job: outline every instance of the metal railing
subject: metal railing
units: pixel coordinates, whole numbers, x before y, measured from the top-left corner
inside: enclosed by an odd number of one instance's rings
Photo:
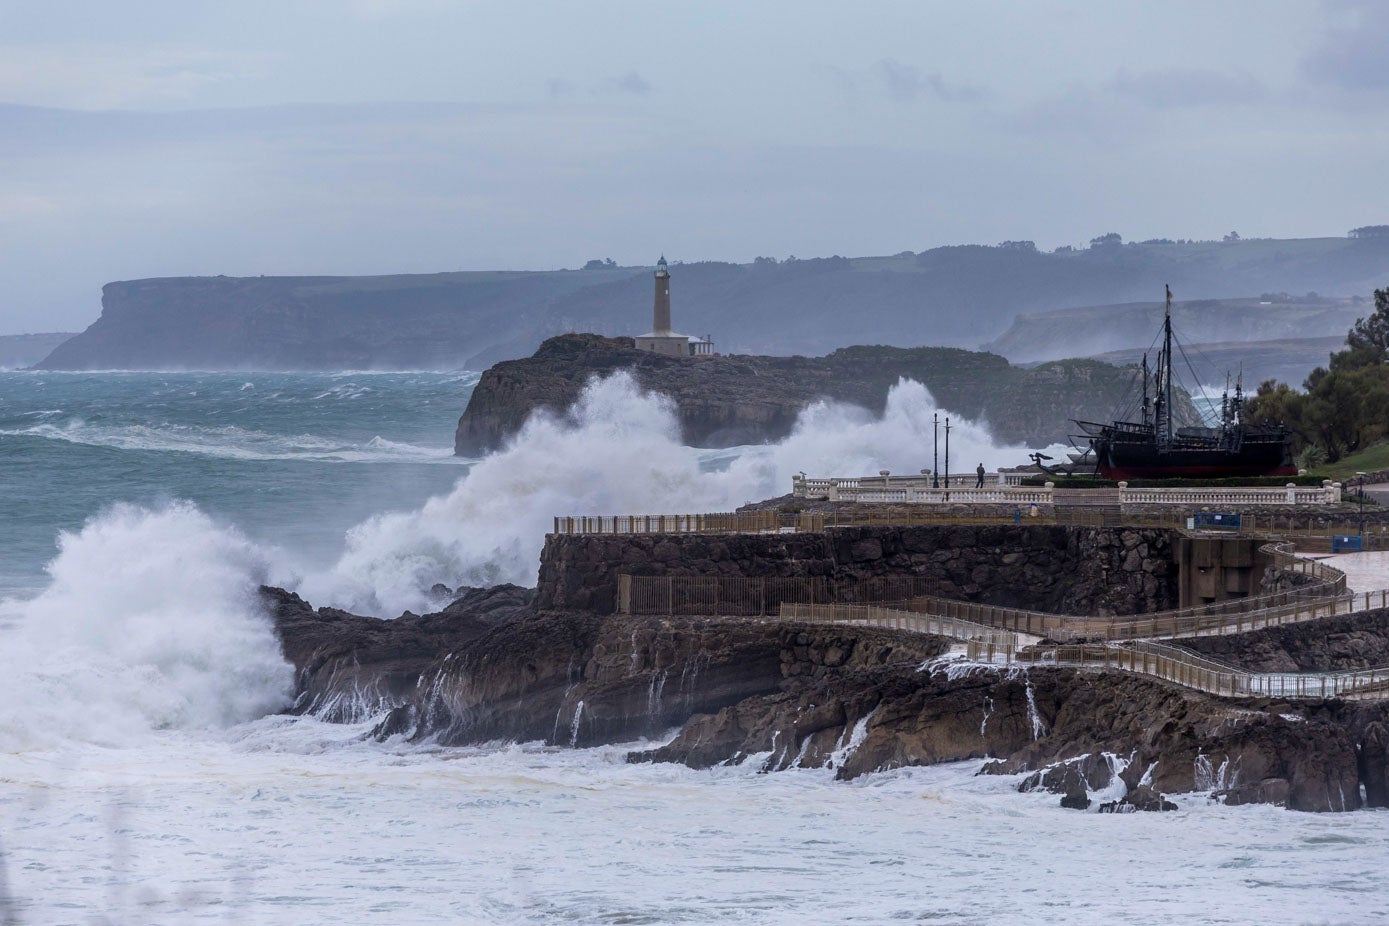
[[[1273,697],[1293,699],[1352,698],[1389,697],[1389,667],[1326,673],[1256,673],[1223,663],[1172,645],[1143,641],[1106,645],[1069,645],[1020,650],[1014,657],[1016,661],[1032,664],[1117,669],[1153,676],[1214,695],[1232,697]]]
[[[782,604],[779,616],[783,619],[814,623],[834,623],[864,626],[936,635],[969,643],[969,657],[992,662],[1000,659],[1010,663],[1019,649],[1020,637],[1014,633],[939,615],[924,614],[898,609],[866,605],[820,604],[789,604]]]
[[[1164,512],[1142,513],[1076,509],[1033,509],[1028,505],[1000,505],[995,515],[976,512],[965,514],[920,505],[907,510],[879,508],[860,511],[817,511],[787,512],[771,510],[704,514],[627,515],[555,517],[553,533],[565,535],[609,535],[822,532],[831,527],[888,526],[1047,524],[1100,527],[1145,527],[1186,530],[1186,517]],[[1318,526],[1313,518],[1300,518],[1294,515],[1244,514],[1239,533],[1292,542],[1303,552],[1330,553],[1332,536],[1359,534],[1358,524],[1346,523]],[[1364,550],[1389,550],[1389,524],[1373,524],[1364,535]]]
[[[1355,610],[1355,594],[1344,593],[1330,597],[1297,598],[1297,591],[1244,600],[1240,603],[1264,602],[1264,607],[1250,608],[1220,607],[1204,614],[1202,609],[1162,612],[1141,616],[1108,618],[1032,611],[944,599],[924,597],[910,601],[910,610],[940,615],[1058,640],[1116,640],[1153,639],[1230,634],[1348,614]]]
[[[909,609],[1025,633],[1065,640],[1086,639],[1122,640],[1221,635],[1345,614],[1355,609],[1356,596],[1346,590],[1346,574],[1324,563],[1295,557],[1289,543],[1270,543],[1260,549],[1279,570],[1312,577],[1314,582],[1288,590],[1249,598],[1228,599],[1206,605],[1133,616],[1098,617],[1091,615],[1070,615],[925,596],[910,601]],[[1377,592],[1382,605],[1387,604],[1384,592]],[[1367,607],[1372,593],[1366,593]]]

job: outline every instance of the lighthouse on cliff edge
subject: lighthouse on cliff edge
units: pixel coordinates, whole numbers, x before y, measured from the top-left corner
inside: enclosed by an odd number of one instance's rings
[[[672,332],[671,325],[670,288],[670,275],[667,262],[663,255],[658,261],[654,277],[653,323],[651,332],[637,337],[635,343],[637,349],[677,357],[710,356],[714,353],[712,339],[695,337]]]

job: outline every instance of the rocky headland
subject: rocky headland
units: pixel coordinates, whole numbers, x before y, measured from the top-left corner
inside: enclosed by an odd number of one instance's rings
[[[670,397],[677,407],[683,442],[696,447],[722,447],[779,440],[789,435],[802,408],[822,398],[847,403],[882,414],[889,389],[903,377],[923,383],[942,406],[968,419],[986,422],[998,440],[1040,447],[1066,439],[1071,418],[1105,419],[1129,386],[1130,371],[1095,361],[1056,361],[1028,369],[1012,366],[1000,355],[939,347],[903,348],[871,346],[844,347],[823,357],[732,355],[703,358],[676,358],[635,350],[632,339],[573,333],[548,339],[530,358],[499,363],[483,373],[456,428],[455,453],[475,457],[502,446],[537,409],[563,415],[593,377],[629,370],[643,389]]]
[[[595,544],[604,538],[550,538],[537,588],[466,589],[442,612],[384,620],[313,607],[288,591],[262,591],[296,675],[295,710],[342,722],[380,718],[374,733],[460,745],[511,739],[574,747],[653,740],[629,755],[631,762],[679,762],[695,767],[752,761],[767,772],[796,767],[832,768],[841,779],[914,765],[977,759],[983,773],[1017,775],[1020,790],[1044,788],[1059,792],[1066,807],[1100,803],[1115,811],[1170,808],[1172,795],[1206,791],[1229,803],[1271,803],[1309,812],[1389,805],[1389,707],[1378,701],[1235,699],[1214,697],[1149,677],[1115,670],[983,665],[952,656],[946,638],[863,626],[782,620],[613,614],[612,593],[595,591],[642,561],[670,570],[690,566],[743,576],[799,567],[848,580],[894,563],[928,567],[937,555],[955,550],[971,558],[968,575],[987,566],[993,578],[961,594],[1097,608],[1109,606],[1102,583],[1082,579],[1058,590],[1027,576],[1029,565],[1065,574],[1080,560],[1133,549],[1118,530],[1023,527],[1012,534],[902,534],[906,529],[770,537],[751,547],[740,536],[659,538],[679,555],[633,543],[611,549]],[[1375,660],[1389,649],[1389,611],[1339,617],[1329,638],[1305,624],[1182,642],[1257,667],[1331,668]],[[1138,613],[1166,603],[1144,593],[1140,581],[1126,600]],[[1173,546],[1142,537],[1155,563]]]

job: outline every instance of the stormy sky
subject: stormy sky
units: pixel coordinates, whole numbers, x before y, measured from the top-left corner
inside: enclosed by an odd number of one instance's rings
[[[0,333],[81,329],[96,318],[104,281],[181,274],[340,274],[574,267],[595,256],[646,265],[661,252],[682,260],[885,254],[949,244],[1031,239],[1048,249],[1114,230],[1126,237],[1339,236],[1355,225],[1389,223],[1389,4],[1375,0],[1250,0],[1246,2],[818,2],[484,2],[480,0],[143,0],[139,3],[0,0]]]

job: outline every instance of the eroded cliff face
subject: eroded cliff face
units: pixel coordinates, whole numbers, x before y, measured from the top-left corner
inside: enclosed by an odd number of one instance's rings
[[[1383,716],[1353,713],[1339,702],[1276,704],[1219,700],[1127,673],[972,665],[944,657],[948,644],[940,638],[858,627],[756,621],[606,616],[569,612],[536,613],[525,606],[455,608],[453,614],[387,621],[314,610],[293,595],[267,590],[288,655],[297,663],[298,707],[337,721],[384,714],[377,736],[403,735],[457,746],[505,739],[587,747],[679,732],[664,746],[632,754],[631,761],[677,761],[697,767],[754,760],[770,771],[794,767],[830,767],[843,779],[905,766],[994,757],[986,771],[1007,774],[1049,769],[1059,762],[1109,753],[1123,761],[1110,764],[1129,789],[1171,793],[1216,790],[1232,802],[1269,802],[1303,810],[1349,810],[1359,806],[1362,779],[1373,804],[1389,796]],[[1087,784],[1091,792],[1105,787],[1091,767]]]
[[[587,610],[611,614],[616,608],[617,577],[624,573],[636,576],[824,577],[846,586],[874,577],[919,576],[937,580],[942,597],[1061,613],[1112,615],[1145,613],[1179,606],[1171,533],[1163,529],[1116,529],[1024,524],[1020,525],[929,525],[906,527],[836,527],[823,533],[690,535],[550,536],[542,552],[537,604],[539,608]]]
[[[904,377],[923,383],[943,406],[969,419],[986,421],[1000,441],[1041,446],[1066,439],[1071,418],[1104,420],[1127,387],[1130,374],[1113,366],[1089,361],[1070,361],[1026,369],[1013,367],[998,355],[948,348],[848,347],[821,357],[732,355],[707,358],[673,358],[635,350],[633,339],[577,334],[550,338],[530,358],[499,363],[485,372],[458,424],[455,442],[456,454],[477,457],[504,444],[535,410],[545,409],[556,414],[566,413],[590,378],[628,369],[644,389],[670,397],[677,406],[684,443],[694,446],[723,447],[780,440],[790,433],[801,409],[824,397],[882,413],[889,389]]]
[[[1297,810],[1342,811],[1360,807],[1356,746],[1346,728],[1325,720],[1308,721],[1296,712],[1259,712],[1125,673],[1081,673],[1076,669],[1008,669],[941,662],[920,667],[892,667],[793,682],[776,694],[745,700],[712,716],[694,717],[668,745],[632,755],[635,761],[679,761],[697,768],[757,756],[767,770],[829,766],[842,778],[906,766],[999,756],[982,769],[987,774],[1012,774],[1048,768],[1075,758],[1108,754],[1119,759],[1112,769],[1130,790],[1142,785],[1162,794],[1216,790],[1233,803],[1276,802]],[[1111,783],[1091,773],[1086,791],[1100,791]]]

